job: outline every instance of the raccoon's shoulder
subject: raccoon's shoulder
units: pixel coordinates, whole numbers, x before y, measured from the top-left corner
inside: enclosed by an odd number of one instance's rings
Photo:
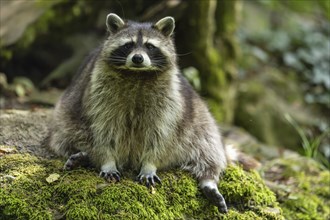
[[[185,101],[186,102],[190,102],[186,104],[192,105],[191,104],[193,103],[190,103],[194,99],[199,99],[199,95],[197,93],[193,88],[186,78],[181,74],[178,74],[179,84],[180,84],[179,89],[180,92]]]
[[[194,116],[194,112],[196,111],[196,107],[194,103],[196,103],[195,100],[200,98],[196,91],[193,88],[188,81],[182,74],[178,74],[179,84],[180,84],[179,89],[179,91],[183,99],[184,113],[184,119],[185,123],[186,123],[191,120]]]

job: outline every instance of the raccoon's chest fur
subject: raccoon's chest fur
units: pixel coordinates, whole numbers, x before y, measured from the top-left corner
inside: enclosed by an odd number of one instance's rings
[[[176,94],[173,86],[172,79],[161,79],[161,77],[154,76],[150,79],[142,79],[130,78],[112,77],[106,74],[98,74],[92,80],[92,85],[88,97],[87,106],[87,114],[90,118],[93,135],[94,147],[112,148],[115,158],[120,162],[119,167],[128,164],[137,169],[144,158],[145,148],[156,148],[163,147],[175,144],[175,132],[178,119],[181,113],[180,102],[180,96]]]

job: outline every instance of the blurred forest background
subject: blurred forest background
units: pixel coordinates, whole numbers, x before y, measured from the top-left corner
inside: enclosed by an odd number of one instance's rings
[[[113,12],[126,19],[142,21],[154,21],[168,15],[173,16],[176,20],[175,38],[180,67],[185,75],[200,94],[204,97],[217,120],[224,125],[233,125],[243,128],[263,143],[270,145],[293,150],[319,161],[326,167],[330,168],[330,137],[329,133],[330,103],[330,0],[171,0],[134,0],[0,0],[0,109],[32,109],[42,107],[52,107],[63,90],[67,86],[83,59],[91,49],[101,44],[107,36],[105,24],[106,14]]]

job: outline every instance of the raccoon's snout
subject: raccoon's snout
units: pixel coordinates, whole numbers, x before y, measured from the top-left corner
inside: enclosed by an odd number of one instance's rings
[[[142,55],[140,54],[135,54],[132,58],[132,62],[135,64],[139,64],[143,63],[144,59]]]
[[[150,69],[152,64],[150,59],[148,55],[143,51],[134,51],[128,55],[126,62],[126,67],[132,69],[137,69],[141,70],[146,69]]]

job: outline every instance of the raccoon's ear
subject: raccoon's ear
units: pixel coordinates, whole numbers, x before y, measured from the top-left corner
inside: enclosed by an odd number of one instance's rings
[[[112,34],[115,33],[125,25],[125,22],[117,15],[113,13],[111,13],[107,15],[106,22],[107,27],[108,31]]]
[[[167,37],[171,35],[173,33],[175,26],[175,21],[173,17],[168,16],[168,17],[163,18],[154,24],[154,27],[160,31],[161,33]]]

